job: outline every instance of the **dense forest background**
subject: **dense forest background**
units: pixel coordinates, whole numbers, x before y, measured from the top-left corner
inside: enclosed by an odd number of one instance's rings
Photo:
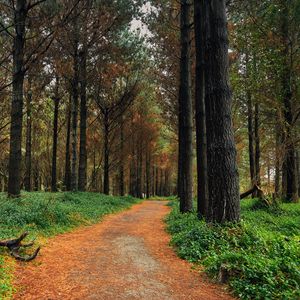
[[[127,0],[109,1],[8,1],[2,0],[0,4],[0,172],[0,189],[14,196],[20,194],[20,188],[30,191],[85,190],[118,195],[130,194],[137,197],[177,194],[178,120],[179,103],[178,99],[181,79],[180,64],[183,42],[180,38],[182,3],[175,1],[132,1]],[[256,184],[268,194],[294,201],[298,199],[300,174],[299,141],[300,107],[299,92],[299,41],[300,5],[298,0],[243,1],[235,0],[227,2],[229,40],[230,79],[232,94],[232,113],[241,191],[246,190]],[[190,87],[191,99],[195,99],[197,40],[194,35],[197,24],[197,16],[192,20],[193,5],[187,1],[190,10],[186,16],[190,26],[185,33],[189,37]],[[197,195],[197,183],[195,118],[191,117],[189,123],[194,128],[186,143],[192,143],[186,154],[192,162],[193,195]],[[194,100],[186,112],[193,116]]]

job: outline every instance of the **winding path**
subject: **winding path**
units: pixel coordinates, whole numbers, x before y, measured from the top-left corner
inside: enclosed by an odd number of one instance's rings
[[[170,236],[164,230],[163,218],[170,211],[165,202],[151,201],[146,201],[122,213],[108,216],[100,223],[92,226],[81,228],[73,232],[60,235],[54,238],[50,239],[35,262],[25,265],[20,264],[17,270],[16,285],[20,288],[15,298],[24,300],[29,299],[45,300],[68,299],[90,299],[101,300],[132,299],[175,300],[198,299],[209,300],[234,299],[225,292],[221,286],[209,283],[204,275],[192,270],[190,264],[178,258],[169,245]]]

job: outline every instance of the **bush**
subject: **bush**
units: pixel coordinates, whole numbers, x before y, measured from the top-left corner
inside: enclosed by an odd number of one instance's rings
[[[242,299],[300,299],[300,204],[283,204],[276,208],[267,209],[258,206],[256,200],[247,200],[242,202],[242,224],[210,225],[197,219],[196,213],[181,215],[178,206],[174,206],[173,210],[167,219],[168,229],[172,235],[171,243],[175,246],[179,256],[190,261],[203,264],[209,275],[216,279],[221,268],[225,268],[229,276],[229,286],[233,289],[234,293]]]

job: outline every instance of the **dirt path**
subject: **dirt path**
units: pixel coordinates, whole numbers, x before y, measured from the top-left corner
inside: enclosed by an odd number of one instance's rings
[[[174,252],[169,246],[169,236],[164,230],[163,217],[169,212],[169,208],[162,202],[153,202],[145,201],[129,210],[118,214],[106,217],[101,223],[58,236],[50,240],[47,246],[43,248],[38,259],[34,263],[18,266],[16,283],[21,289],[14,299],[36,299],[40,300],[69,299],[93,299],[97,300],[124,299],[151,299],[155,300],[188,299],[231,299],[220,286],[208,283],[205,276],[191,270],[191,265],[177,257]]]

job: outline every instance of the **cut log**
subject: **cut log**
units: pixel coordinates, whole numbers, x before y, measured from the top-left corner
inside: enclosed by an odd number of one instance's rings
[[[19,253],[20,248],[26,248],[30,247],[34,245],[34,241],[31,242],[26,244],[22,244],[22,242],[28,235],[27,231],[21,234],[19,238],[10,240],[2,241],[0,241],[0,247],[7,247],[10,251],[11,256],[20,261],[27,262],[28,262],[36,258],[40,250],[40,247],[37,248],[32,255],[25,256],[21,256]]]

